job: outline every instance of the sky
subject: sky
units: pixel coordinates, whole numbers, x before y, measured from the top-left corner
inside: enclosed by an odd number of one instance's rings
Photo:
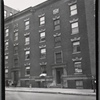
[[[46,0],[4,0],[4,5],[6,5],[17,10],[21,10],[20,11],[32,6],[32,7],[41,3],[45,1],[48,1]]]

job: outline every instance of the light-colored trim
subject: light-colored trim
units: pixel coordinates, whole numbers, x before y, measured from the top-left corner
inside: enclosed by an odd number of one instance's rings
[[[53,19],[53,20],[60,19],[60,16],[55,16]]]
[[[75,18],[71,20],[68,22],[73,23],[79,20],[79,18]]]
[[[43,45],[39,46],[39,48],[45,48],[46,46],[47,45]]]
[[[30,66],[30,63],[25,63],[24,66]]]
[[[24,21],[26,21],[30,20],[30,18],[25,18]]]
[[[39,64],[41,65],[47,65],[47,62],[43,62],[41,63]]]
[[[60,34],[62,33],[57,33],[53,35],[54,37],[62,35]]]
[[[77,0],[74,1],[73,3],[73,1],[67,4],[70,6],[78,2],[77,1]]]
[[[78,61],[82,60],[82,57],[78,58],[78,57],[75,58],[71,60],[74,61]]]
[[[47,31],[46,30],[46,29],[40,29],[39,32]]]
[[[26,47],[26,48],[23,49],[25,50],[30,50],[30,47]]]
[[[72,53],[72,54],[76,54],[81,53],[81,51],[79,52]]]
[[[25,32],[24,36],[30,35],[30,32],[26,33]]]
[[[20,43],[14,43],[13,46],[15,46],[19,44]]]
[[[40,17],[45,16],[45,13],[44,13],[40,15],[37,16]]]
[[[74,39],[71,39],[71,42],[75,41],[79,41],[80,39],[80,37],[76,38],[78,37],[74,37]]]

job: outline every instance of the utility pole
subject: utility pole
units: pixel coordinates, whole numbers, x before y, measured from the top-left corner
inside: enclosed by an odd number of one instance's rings
[[[0,100],[4,100],[3,99],[5,100],[5,84],[3,86],[3,83],[5,83],[5,77],[4,78],[5,74],[5,70],[4,63],[4,58],[3,60],[4,56],[4,4],[3,0],[0,0]],[[3,98],[2,99],[2,97],[3,97]]]

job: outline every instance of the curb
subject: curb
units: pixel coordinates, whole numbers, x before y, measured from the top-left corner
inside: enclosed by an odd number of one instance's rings
[[[18,92],[25,92],[36,93],[40,93],[53,94],[57,94],[70,95],[75,95],[88,96],[96,96],[96,94],[87,94],[75,93],[66,93],[58,92],[54,92],[42,91],[29,91],[17,90],[5,90],[5,91]]]

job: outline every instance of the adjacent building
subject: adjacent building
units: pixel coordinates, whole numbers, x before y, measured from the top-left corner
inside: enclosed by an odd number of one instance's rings
[[[38,5],[34,7],[30,7],[5,19],[5,73],[6,81],[9,80],[13,80],[13,82],[15,82],[17,86],[22,86],[29,87],[30,85],[33,87],[39,87],[43,86],[52,87],[76,88],[92,88],[92,76],[95,76],[96,72],[95,71],[96,67],[95,60],[95,13],[94,1],[92,0],[49,0],[45,2]]]
[[[19,11],[12,8],[8,6],[4,5],[4,18],[6,18],[13,15],[14,14],[18,13]]]

